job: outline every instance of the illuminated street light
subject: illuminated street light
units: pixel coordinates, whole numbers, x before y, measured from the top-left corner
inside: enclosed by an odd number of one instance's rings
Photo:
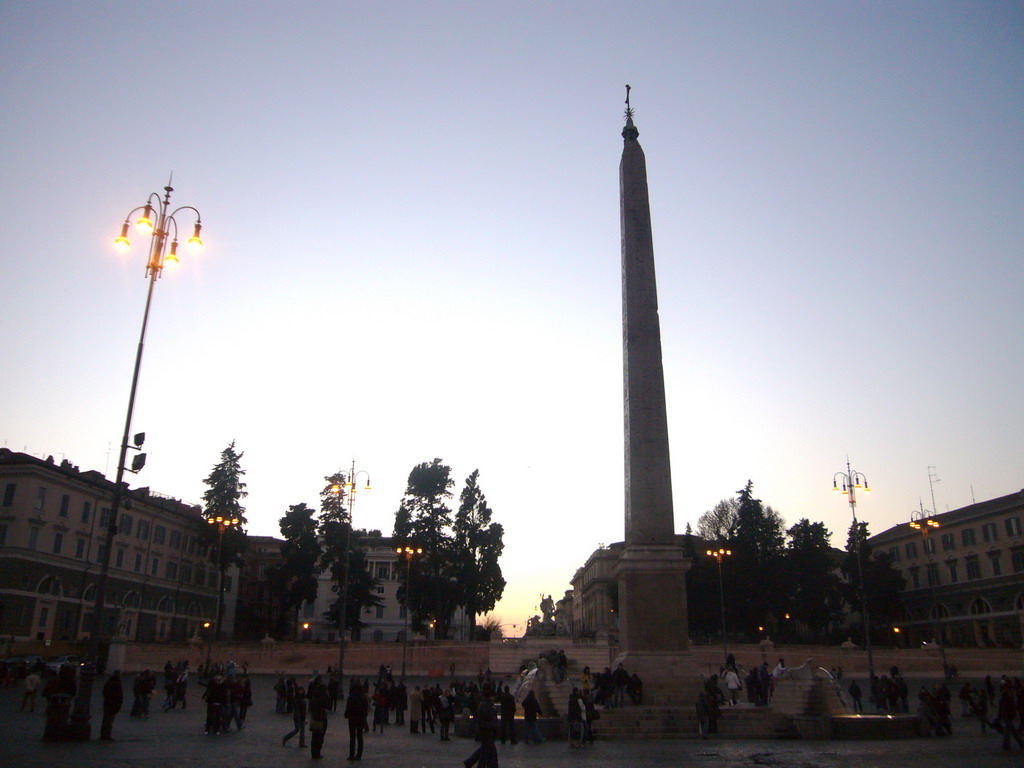
[[[868,495],[871,491],[866,476],[859,472],[852,470],[848,458],[846,473],[840,472],[834,473],[833,488],[834,493],[840,493],[840,488],[838,484],[841,480],[841,493],[847,496],[853,520],[854,540],[855,551],[860,583],[861,606],[869,671],[869,686],[874,681],[874,670],[870,621],[864,572],[861,553],[860,531],[856,511],[856,491],[862,489]]]
[[[725,615],[724,588],[722,568],[722,560],[732,555],[732,551],[724,548],[720,548],[716,550],[707,550],[706,554],[715,559],[718,565],[718,569],[720,590],[720,600],[723,646],[723,661],[727,660],[728,654]]]
[[[411,565],[413,557],[423,553],[423,549],[419,547],[406,546],[396,548],[396,554],[405,558],[407,569],[407,579],[405,597],[406,608],[405,615],[405,627],[403,639],[403,650],[401,675],[404,680],[406,672],[406,660],[408,643],[410,616],[412,608],[410,591],[411,589]]]
[[[129,212],[114,243],[118,250],[127,251],[131,244],[127,233],[132,216],[140,210],[142,214],[136,222],[137,230],[150,238],[145,274],[149,283],[142,325],[138,343],[130,392],[110,510],[101,552],[99,573],[97,579],[95,601],[85,654],[86,664],[82,669],[81,680],[71,719],[69,734],[75,740],[90,740],[90,707],[92,687],[101,639],[105,631],[104,620],[105,600],[114,538],[117,534],[118,514],[126,491],[124,487],[124,472],[139,472],[145,462],[145,453],[135,456],[130,467],[125,465],[129,448],[136,450],[141,448],[144,432],[136,435],[133,445],[129,444],[134,407],[144,345],[155,281],[161,276],[165,263],[177,263],[178,223],[175,216],[182,211],[188,211],[195,215],[194,233],[189,243],[198,249],[203,246],[199,237],[201,217],[198,210],[191,206],[181,206],[168,213],[172,188],[168,182],[162,201],[158,193],[151,193],[146,203]],[[155,214],[157,219],[155,227],[152,219]]]
[[[347,489],[349,499],[348,514],[348,525],[344,527],[345,533],[345,539],[343,547],[343,560],[338,609],[339,617],[339,643],[337,676],[339,690],[344,691],[344,668],[346,644],[345,629],[348,595],[348,573],[355,498],[357,490],[356,481],[359,475],[366,475],[366,484],[364,490],[371,490],[370,475],[364,470],[356,471],[355,460],[353,459],[350,473],[346,482],[342,484],[335,484],[330,487],[330,492],[339,499],[339,507]]]
[[[932,517],[933,512],[923,509],[923,503],[919,501],[919,509],[911,511],[910,527],[921,532],[923,537],[923,546],[928,559],[928,579],[932,601],[933,634],[940,647],[944,676],[948,679],[949,668],[946,655],[944,634],[938,605],[936,588],[938,579],[938,573],[936,569],[934,583],[931,577],[933,561],[932,556],[933,541],[928,538],[929,532],[942,526]]]

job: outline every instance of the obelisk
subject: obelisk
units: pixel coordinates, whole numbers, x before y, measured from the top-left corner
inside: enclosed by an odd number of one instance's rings
[[[627,85],[626,124],[622,132],[624,143],[620,167],[621,257],[622,272],[625,448],[625,547],[614,572],[618,582],[620,654],[617,659],[630,672],[638,671],[647,689],[661,681],[677,686],[680,678],[692,677],[695,669],[689,651],[686,593],[686,574],[691,564],[675,540],[669,443],[653,245],[645,158],[633,120]]]

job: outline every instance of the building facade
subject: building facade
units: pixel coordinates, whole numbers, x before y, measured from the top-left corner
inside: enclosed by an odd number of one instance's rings
[[[361,617],[364,627],[353,632],[351,640],[369,642],[399,642],[416,637],[435,639],[429,627],[426,633],[414,634],[407,619],[406,608],[397,598],[399,587],[405,587],[396,548],[407,543],[404,539],[394,539],[390,537],[365,537],[354,544],[365,552],[367,569],[376,578],[375,593],[381,602],[378,606],[365,608]],[[318,575],[317,600],[303,604],[295,630],[295,639],[319,642],[338,642],[338,625],[324,616],[338,597],[339,586],[327,571]],[[470,634],[465,625],[463,610],[458,609],[451,623],[452,639],[465,639]],[[414,595],[417,587],[414,574],[408,587]]]
[[[19,640],[81,640],[89,635],[114,483],[97,471],[81,471],[66,460],[42,459],[0,448],[0,634]],[[108,578],[105,635],[132,640],[151,641],[185,639],[197,633],[205,621],[214,622],[218,574],[210,562],[204,531],[206,525],[199,508],[141,489],[127,491],[123,508],[119,510],[118,535],[113,539]]]
[[[869,542],[874,552],[886,551],[906,581],[901,599],[905,612],[899,628],[905,642],[912,644],[935,640],[957,647],[1021,647],[1024,643],[1024,536],[1021,529],[1024,516],[1024,495],[1022,491],[927,518],[916,528],[909,521],[871,537]]]

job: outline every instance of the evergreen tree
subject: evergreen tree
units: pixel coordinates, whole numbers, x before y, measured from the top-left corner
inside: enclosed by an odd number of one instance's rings
[[[812,639],[817,642],[827,642],[830,627],[838,619],[842,609],[841,583],[835,569],[830,542],[831,534],[822,522],[813,523],[804,517],[788,530],[789,540],[786,547],[784,572],[786,580],[785,591],[788,599],[787,610],[791,613],[792,621],[807,629]]]
[[[207,542],[211,560],[218,572],[218,617],[223,616],[223,592],[224,572],[229,563],[242,564],[241,557],[247,547],[245,510],[240,501],[247,495],[246,485],[242,478],[245,473],[239,463],[244,454],[236,451],[234,440],[222,451],[219,462],[214,466],[210,474],[204,481],[209,489],[203,494],[204,508],[203,515],[210,524],[207,528]],[[214,632],[220,638],[220,621]]]
[[[398,592],[399,599],[408,610],[413,631],[421,629],[433,619],[437,637],[447,637],[452,615],[460,604],[462,594],[452,566],[455,553],[450,530],[452,518],[447,502],[452,496],[451,469],[436,457],[432,462],[419,464],[410,472],[406,491],[396,513],[394,536],[399,542],[405,541],[410,546],[423,549],[423,553],[410,558],[398,557],[398,568],[403,577]]]
[[[462,590],[460,603],[465,609],[467,627],[474,627],[476,614],[491,611],[502,595],[505,583],[498,560],[503,552],[503,527],[498,523],[491,521],[492,512],[478,483],[479,471],[474,469],[460,495],[460,504],[453,523],[453,568],[455,577]]]
[[[733,552],[728,567],[727,591],[731,597],[727,599],[727,626],[732,630],[756,636],[758,626],[776,626],[785,613],[784,594],[779,588],[783,578],[784,531],[781,516],[770,507],[765,507],[760,499],[753,497],[752,482],[748,480],[746,486],[738,492],[736,521],[729,544]]]
[[[316,599],[318,588],[317,576],[320,570],[318,561],[321,555],[321,548],[317,536],[317,523],[313,516],[315,511],[303,503],[289,506],[288,512],[279,520],[280,531],[285,541],[281,548],[283,562],[274,576],[282,581],[281,600],[281,614],[285,615],[287,611],[296,610],[305,602],[311,602]]]
[[[901,606],[898,596],[905,586],[905,581],[899,571],[893,566],[889,553],[874,553],[868,540],[870,535],[867,522],[859,521],[848,529],[847,554],[843,561],[841,568],[846,580],[844,597],[849,605],[861,616],[863,629],[862,593],[866,597],[868,615],[872,629],[872,638],[876,637],[875,627],[891,625],[900,614]],[[863,572],[863,593],[861,587],[861,568]],[[860,560],[858,565],[858,551]]]

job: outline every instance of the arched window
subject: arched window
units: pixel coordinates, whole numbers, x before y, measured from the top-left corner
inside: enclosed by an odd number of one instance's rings
[[[91,583],[86,589],[83,595],[83,601],[90,602],[95,601],[96,593],[96,585]]]
[[[131,591],[126,594],[122,602],[122,605],[127,608],[138,609],[141,604],[141,598],[138,592]]]
[[[971,602],[969,609],[969,613],[972,615],[978,615],[991,613],[991,607],[987,601],[980,597]]]
[[[60,597],[62,593],[61,583],[59,579],[48,575],[41,580],[37,588],[37,592],[41,594],[49,594]]]
[[[173,600],[166,596],[163,596],[158,602],[156,608],[158,612],[167,613],[173,613],[174,605]]]
[[[930,611],[930,618],[935,619],[945,619],[950,617],[950,613],[947,607],[942,604],[935,604]]]

